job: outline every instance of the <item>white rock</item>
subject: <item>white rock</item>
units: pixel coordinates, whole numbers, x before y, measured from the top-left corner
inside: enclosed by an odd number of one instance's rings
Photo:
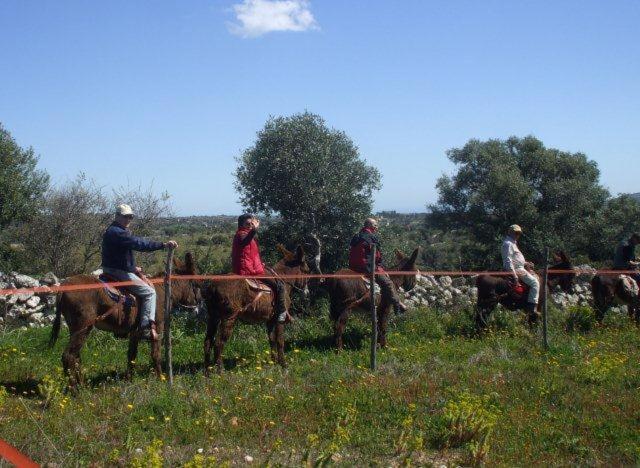
[[[26,292],[28,293],[22,293],[17,295],[17,301],[20,303],[25,303],[34,296],[34,293],[30,292]]]
[[[18,287],[27,288],[39,287],[39,281],[29,276],[20,274],[13,271],[12,276],[13,281]]]
[[[25,302],[26,306],[30,308],[34,308],[40,304],[41,300],[39,296],[36,296],[34,295]]]
[[[41,280],[42,283],[49,286],[55,285],[59,285],[59,280],[56,275],[52,272],[49,272],[45,274]]]
[[[452,280],[450,276],[444,276],[440,277],[440,284],[444,287],[450,287],[452,284]]]
[[[44,316],[44,314],[40,312],[36,312],[38,313],[34,313],[29,316],[29,321],[32,323],[39,323],[43,322]]]
[[[249,455],[245,455],[244,459],[246,463],[253,463],[254,459],[253,457]]]

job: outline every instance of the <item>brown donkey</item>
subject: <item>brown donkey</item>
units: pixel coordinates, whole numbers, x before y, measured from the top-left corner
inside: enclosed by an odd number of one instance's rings
[[[518,295],[513,292],[513,286],[508,277],[483,274],[476,277],[476,286],[478,290],[477,303],[475,313],[475,325],[478,332],[485,331],[490,315],[499,303],[509,310],[524,310],[527,302],[527,292]],[[550,292],[557,285],[565,292],[569,292],[572,288],[576,273],[572,265],[571,260],[564,251],[556,251],[553,256],[554,264],[549,267],[550,270],[566,270],[566,273],[549,273],[547,285]],[[528,315],[527,319],[530,326],[535,326],[545,298],[546,288],[541,286],[537,313]]]
[[[322,283],[324,288],[328,291],[330,298],[330,317],[334,323],[335,343],[338,350],[343,349],[343,334],[349,314],[355,309],[364,309],[368,311],[371,307],[370,294],[366,280],[359,278],[328,278]],[[418,271],[415,264],[420,248],[416,248],[410,256],[406,257],[403,253],[396,251],[396,257],[399,264],[388,272],[399,271],[413,272],[412,274],[402,275],[389,275],[396,288],[401,287],[406,291],[412,290],[416,283],[416,276],[414,272]],[[382,347],[386,347],[386,332],[391,308],[391,304],[386,301],[378,294],[376,298],[378,321],[378,344]],[[351,269],[342,269],[335,274],[356,274]]]
[[[285,367],[284,346],[284,324],[278,322],[273,301],[273,294],[269,288],[255,281],[246,279],[210,282],[204,286],[202,293],[208,309],[207,327],[204,344],[204,357],[205,375],[209,375],[211,348],[215,337],[214,362],[219,373],[223,368],[222,352],[225,344],[230,337],[237,319],[248,324],[265,323],[270,344],[272,360]],[[295,252],[289,252],[281,244],[279,248],[284,258],[276,264],[273,269],[277,275],[297,275],[308,274],[310,270],[307,264],[303,248],[299,245]],[[290,295],[292,288],[307,292],[307,278],[283,279],[287,309],[291,303]],[[218,327],[222,328],[218,334]]]
[[[119,338],[129,338],[127,378],[131,377],[140,339],[137,330],[138,311],[134,304],[128,312],[108,294],[104,288],[80,291],[64,292],[57,297],[56,315],[51,333],[50,346],[54,345],[59,335],[62,315],[69,328],[70,338],[62,357],[64,371],[69,377],[70,390],[75,390],[78,384],[82,384],[82,376],[80,366],[80,351],[93,327],[110,332]],[[196,307],[199,300],[199,289],[194,281],[173,281],[171,296],[172,306]],[[162,333],[164,322],[164,282],[153,284],[157,293],[156,318],[156,328],[158,333]],[[196,273],[192,253],[186,253],[185,264],[174,258],[174,275],[192,275]],[[95,277],[90,275],[76,275],[63,282],[64,286],[73,285],[96,284],[101,282]],[[160,341],[151,341],[151,357],[156,374],[161,375],[160,352]]]

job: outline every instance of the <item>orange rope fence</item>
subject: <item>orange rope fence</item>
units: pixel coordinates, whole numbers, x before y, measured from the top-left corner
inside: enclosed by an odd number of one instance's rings
[[[108,285],[112,287],[124,287],[138,284],[132,281],[122,281],[120,282],[104,282],[72,285],[44,286],[29,288],[0,289],[0,296],[6,296],[32,293],[37,294],[54,294],[64,292],[85,291],[101,289]],[[511,276],[512,272],[502,271],[422,271],[386,271],[382,274],[393,276],[421,275],[428,276],[474,276],[481,275],[504,276]],[[249,279],[273,279],[274,275],[259,275],[245,276],[229,274],[221,275],[208,275],[171,275],[171,281],[182,281],[186,280],[197,281],[229,281]],[[367,275],[358,273],[341,273],[339,274],[316,274],[278,275],[277,278],[285,280],[330,278],[357,279]],[[565,274],[569,273],[603,275],[638,274],[638,270],[575,270],[548,270],[549,274]],[[155,284],[165,282],[163,277],[147,278],[148,282]]]

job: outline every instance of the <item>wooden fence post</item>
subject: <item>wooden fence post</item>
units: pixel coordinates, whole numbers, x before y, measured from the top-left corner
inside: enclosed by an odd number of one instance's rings
[[[377,366],[377,341],[378,337],[377,316],[375,297],[375,287],[376,257],[376,245],[372,244],[372,250],[370,282],[371,319],[372,330],[371,337],[371,347],[370,366],[372,370],[375,370]]]
[[[172,351],[171,328],[171,280],[174,249],[169,247],[165,268],[164,288],[165,290],[164,317],[165,321],[164,328],[165,367],[169,386],[173,385]]]
[[[548,274],[549,252],[549,248],[545,246],[545,262],[543,276],[543,282],[542,286],[544,294],[543,295],[543,306],[542,310],[543,316],[543,344],[545,349],[548,349],[549,346],[548,341],[548,323],[547,304],[547,300],[549,292],[548,287]]]

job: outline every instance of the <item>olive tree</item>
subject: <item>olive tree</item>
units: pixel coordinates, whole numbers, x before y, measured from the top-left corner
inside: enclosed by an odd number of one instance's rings
[[[240,195],[242,204],[248,209],[276,219],[260,238],[272,248],[277,241],[291,244],[297,241],[305,241],[310,244],[320,241],[322,245],[322,266],[328,270],[342,266],[350,237],[365,217],[371,213],[373,192],[380,188],[380,173],[362,158],[355,144],[344,132],[328,127],[322,117],[308,112],[285,117],[271,117],[258,134],[255,143],[239,157],[236,173],[236,187]]]

